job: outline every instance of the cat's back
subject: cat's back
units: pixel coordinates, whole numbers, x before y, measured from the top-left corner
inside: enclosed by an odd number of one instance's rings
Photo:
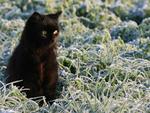
[[[17,45],[17,46],[14,50],[10,58],[9,59],[7,66],[7,70],[6,71],[7,75],[9,75],[9,77],[14,77],[15,78],[18,74],[22,67],[23,68],[24,67],[23,62],[27,62],[25,60],[27,56],[26,52],[24,50],[22,45],[21,44]]]
[[[14,50],[9,60],[8,65],[8,66],[11,65],[13,64],[11,63],[15,64],[17,62],[22,62],[20,61],[24,58],[22,57],[26,57],[26,53],[22,44],[19,43]]]

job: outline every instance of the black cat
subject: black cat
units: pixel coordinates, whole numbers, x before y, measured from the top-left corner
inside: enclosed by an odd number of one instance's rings
[[[30,97],[45,96],[47,101],[49,101],[55,99],[55,94],[56,84],[58,80],[58,63],[56,58],[57,56],[57,39],[59,32],[58,20],[60,15],[61,15],[61,11],[54,14],[43,15],[36,12],[35,11],[27,21],[23,32],[21,38],[20,42],[14,51],[11,57],[10,58],[7,68],[7,72],[8,76],[6,83],[8,83],[14,81],[21,80],[23,81],[16,84],[16,85],[20,87],[29,88],[29,89],[30,90],[26,91],[27,97]]]

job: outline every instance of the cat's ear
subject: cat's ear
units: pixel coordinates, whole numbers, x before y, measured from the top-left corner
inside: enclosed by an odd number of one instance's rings
[[[34,21],[39,20],[41,19],[41,14],[37,12],[34,12],[29,19],[36,20]]]
[[[57,20],[60,16],[62,12],[63,11],[59,11],[53,14],[49,14],[46,16],[50,16],[49,17]]]

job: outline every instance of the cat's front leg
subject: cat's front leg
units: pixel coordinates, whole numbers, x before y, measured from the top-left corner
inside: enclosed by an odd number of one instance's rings
[[[58,79],[58,71],[56,63],[53,67],[49,67],[48,69],[48,65],[45,71],[45,75],[43,83],[44,83],[43,87],[44,95],[46,98],[47,102],[50,102],[52,105],[52,101],[56,98],[56,86]]]

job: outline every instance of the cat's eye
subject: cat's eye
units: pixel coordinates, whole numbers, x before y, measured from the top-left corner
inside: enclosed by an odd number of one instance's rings
[[[53,33],[54,36],[57,36],[58,34],[58,30],[55,30]]]
[[[42,31],[42,36],[43,38],[47,38],[47,31]]]

